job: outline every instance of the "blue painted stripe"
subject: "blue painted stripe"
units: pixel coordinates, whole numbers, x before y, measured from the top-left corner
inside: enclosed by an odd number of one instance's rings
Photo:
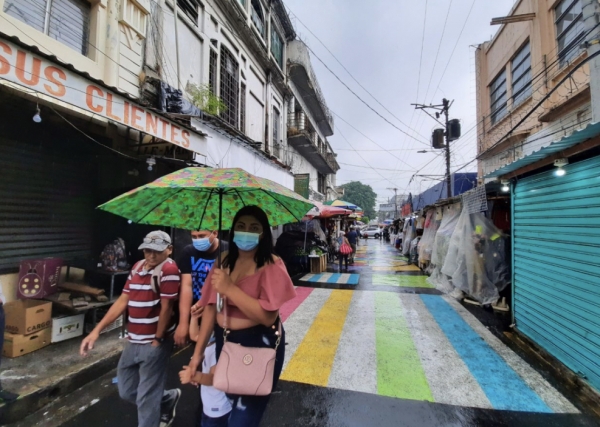
[[[319,282],[321,278],[324,275],[322,274],[317,274],[314,276],[310,279],[309,278],[309,282]]]
[[[442,297],[433,295],[421,295],[422,300],[473,376],[477,381],[495,409],[549,413],[553,412],[544,402],[521,378],[461,317]]]
[[[337,283],[338,279],[342,276],[341,275],[340,273],[333,273],[330,278],[325,282],[327,283]]]
[[[347,282],[348,285],[356,285],[358,284],[360,275],[356,274],[350,274],[350,276]]]

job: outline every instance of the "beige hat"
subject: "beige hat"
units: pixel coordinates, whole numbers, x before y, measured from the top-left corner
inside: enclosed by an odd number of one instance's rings
[[[153,231],[147,234],[142,243],[138,248],[139,250],[145,249],[149,249],[157,251],[162,252],[168,248],[172,244],[169,234],[163,231],[157,230],[158,231]]]

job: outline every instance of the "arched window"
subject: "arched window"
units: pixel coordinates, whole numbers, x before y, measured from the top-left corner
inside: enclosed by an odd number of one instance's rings
[[[259,0],[251,0],[251,17],[252,21],[263,38],[265,37],[265,22],[264,13],[261,5]]]
[[[221,59],[220,82],[220,97],[226,106],[226,110],[220,115],[224,120],[231,125],[237,128],[238,124],[238,110],[239,88],[239,65],[233,54],[225,47],[221,45]]]

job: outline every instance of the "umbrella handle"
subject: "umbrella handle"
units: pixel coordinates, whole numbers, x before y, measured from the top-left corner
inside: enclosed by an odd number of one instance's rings
[[[219,294],[221,293],[217,293],[217,299],[216,304],[217,312],[221,312],[223,308],[224,302],[223,297]]]

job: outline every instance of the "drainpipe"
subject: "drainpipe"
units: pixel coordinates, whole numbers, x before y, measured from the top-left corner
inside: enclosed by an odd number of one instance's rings
[[[584,44],[587,48],[588,58],[600,50],[600,43],[599,10],[600,6],[598,0],[583,0],[583,18],[586,32],[592,31],[587,37]],[[600,122],[600,55],[590,60],[590,84],[592,113],[592,123]]]
[[[108,0],[106,11],[106,43],[104,51],[106,58],[104,58],[104,82],[108,85],[114,87],[118,87],[119,67],[119,36],[119,13],[118,0]]]
[[[179,90],[181,90],[180,77],[180,61],[179,48],[178,25],[178,6],[176,0],[172,0],[173,6],[175,41],[176,66],[176,76],[177,80],[176,85]]]

